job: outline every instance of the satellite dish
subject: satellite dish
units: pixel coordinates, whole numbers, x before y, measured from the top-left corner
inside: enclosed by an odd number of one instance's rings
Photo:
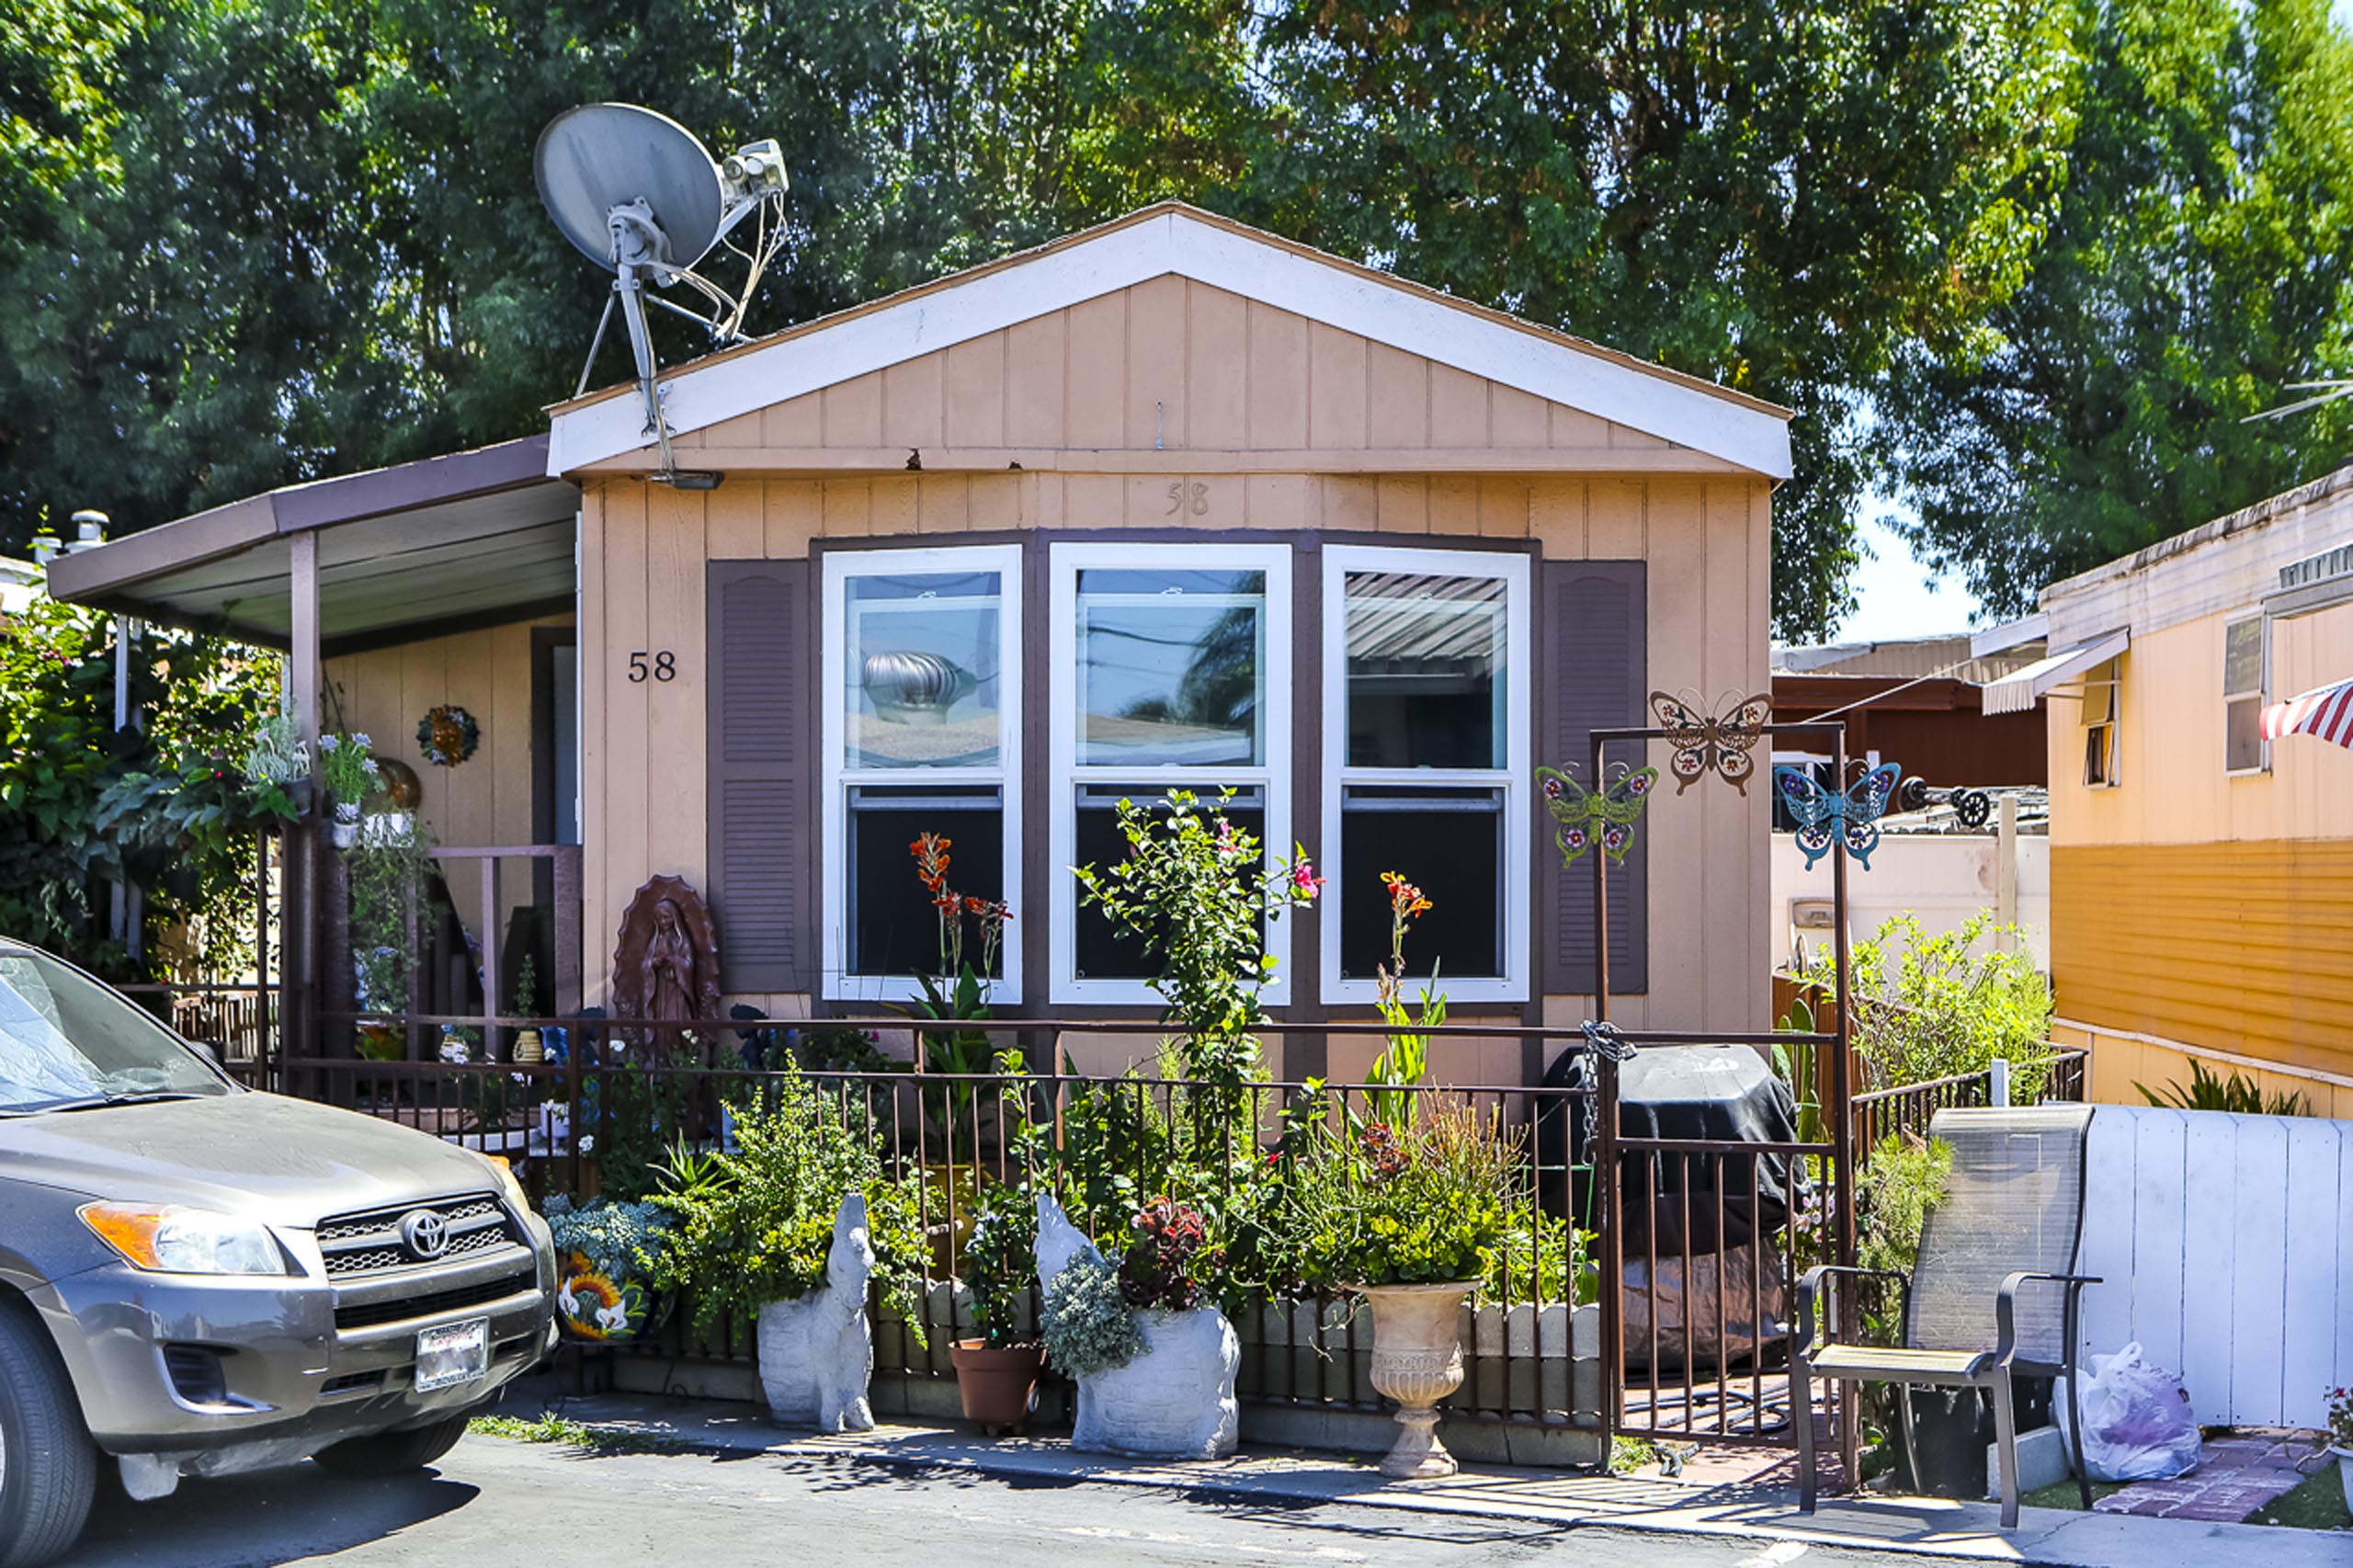
[[[617,263],[611,216],[616,210],[642,202],[667,243],[663,266],[686,270],[700,262],[719,238],[723,210],[722,178],[717,165],[694,134],[665,116],[631,104],[603,103],[580,106],[563,112],[541,131],[534,153],[534,174],[546,210],[563,235],[591,259],[610,267]]]
[[[701,324],[717,347],[745,340],[741,324],[766,267],[783,245],[782,201],[789,186],[780,150],[773,140],[746,144],[719,165],[692,133],[666,117],[636,105],[608,103],[580,106],[561,114],[543,130],[534,151],[534,174],[543,204],[559,231],[575,248],[614,274],[613,290],[598,324],[575,395],[584,394],[617,301],[623,311],[647,415],[646,430],[660,445],[664,462],[656,480],[700,489],[716,483],[716,475],[679,473],[673,460],[645,313],[647,301]],[[694,270],[721,244],[746,263],[746,278],[733,294]],[[643,291],[646,282],[665,289],[681,282],[703,297],[713,312],[709,317]],[[756,213],[759,220],[749,249],[727,237]]]

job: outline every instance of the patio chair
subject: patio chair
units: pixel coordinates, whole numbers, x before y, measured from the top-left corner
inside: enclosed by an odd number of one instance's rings
[[[1800,1286],[1792,1359],[1792,1403],[1800,1446],[1802,1510],[1813,1511],[1817,1483],[1812,1416],[1813,1381],[1898,1385],[1900,1440],[1917,1477],[1910,1388],[1915,1385],[1990,1390],[1995,1411],[2003,1528],[2017,1526],[2019,1500],[2012,1384],[2015,1376],[2056,1377],[2071,1415],[2075,1409],[2078,1299],[2083,1287],[2100,1281],[2071,1272],[2082,1222],[2084,1153],[2091,1107],[2056,1105],[2017,1108],[1950,1108],[1936,1113],[1929,1134],[1951,1146],[1953,1160],[1944,1199],[1927,1216],[1915,1266],[1909,1275],[1825,1265],[1809,1270]],[[1901,1290],[1901,1347],[1843,1344],[1830,1340],[1824,1285],[1841,1275],[1893,1278]],[[2086,1509],[2091,1505],[2076,1420],[2073,1464]]]

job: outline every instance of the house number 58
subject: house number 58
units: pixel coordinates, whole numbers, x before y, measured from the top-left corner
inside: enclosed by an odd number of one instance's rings
[[[1205,515],[1208,510],[1207,487],[1204,482],[1187,482],[1179,480],[1171,482],[1166,491],[1170,503],[1165,515],[1173,517],[1186,511],[1194,516]]]
[[[676,673],[674,652],[668,650],[654,651],[634,651],[629,656],[629,680],[633,684],[643,684],[649,677],[661,682],[674,681]]]

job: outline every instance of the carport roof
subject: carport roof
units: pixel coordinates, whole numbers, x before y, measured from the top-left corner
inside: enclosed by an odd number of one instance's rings
[[[49,590],[60,599],[269,646],[286,647],[291,631],[292,537],[316,531],[322,650],[328,654],[571,608],[574,597],[577,485],[547,476],[548,437],[543,434],[489,447],[267,492],[58,558],[50,565]]]

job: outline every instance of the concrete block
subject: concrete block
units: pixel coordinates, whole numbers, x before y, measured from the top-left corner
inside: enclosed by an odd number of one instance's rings
[[[2020,1493],[2027,1493],[2067,1480],[2072,1476],[2071,1454],[2057,1426],[2047,1426],[2018,1435],[2017,1445]],[[1989,1444],[1986,1460],[1989,1500],[1999,1499],[1998,1445]]]

